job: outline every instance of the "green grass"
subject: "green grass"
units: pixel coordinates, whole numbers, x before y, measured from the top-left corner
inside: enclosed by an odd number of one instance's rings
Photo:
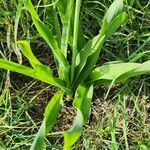
[[[130,79],[121,84],[113,85],[108,93],[109,86],[102,86],[96,89],[94,96],[92,107],[92,113],[90,121],[85,126],[84,132],[79,142],[77,142],[73,149],[84,149],[88,150],[107,149],[113,150],[114,149],[132,149],[149,150],[150,144],[149,108],[150,110],[149,101],[149,76],[144,76]],[[38,82],[30,78],[24,78],[20,75],[7,73],[1,70],[0,73],[0,106],[0,133],[1,149],[9,149],[16,150],[29,149],[38,130],[42,120],[45,106],[49,102],[46,100],[51,98],[55,90],[52,88],[38,81]],[[126,4],[126,9],[128,12],[130,17],[130,21],[118,31],[116,32],[114,36],[108,39],[106,44],[102,50],[101,58],[98,63],[102,64],[106,62],[117,60],[118,61],[143,62],[150,58],[149,52],[145,53],[145,52],[150,50],[149,48],[150,44],[149,39],[150,17],[150,3],[148,0],[143,3],[137,1],[129,7],[130,3]],[[85,0],[82,6],[82,14],[84,33],[87,40],[94,36],[99,30],[99,24],[95,22],[102,23],[102,17],[108,7],[112,1],[105,0],[101,5],[100,1],[94,1]],[[1,41],[0,51],[2,56],[17,61],[16,58],[12,52],[12,48],[9,47],[10,43],[14,43],[15,40],[13,36],[14,30],[14,22],[7,26],[6,24],[0,23],[0,36]],[[31,21],[29,16],[21,15],[19,19],[19,24],[18,31],[15,31],[19,39],[23,39],[22,35],[34,41],[36,38],[35,45],[38,44],[41,49],[47,49],[46,44],[42,42],[33,26],[30,26]],[[48,149],[57,148],[55,149],[60,149],[60,144],[62,144],[62,137],[59,132],[57,132],[47,136],[46,144]],[[5,19],[16,17],[17,8],[15,0],[13,0],[8,4],[6,6],[6,2],[1,2],[0,7],[4,9],[6,14]],[[34,52],[41,60],[43,56],[39,56],[38,47]],[[105,99],[107,92],[108,94],[107,99]],[[56,137],[61,140],[56,141]],[[46,59],[42,62],[47,63]],[[10,85],[9,78],[12,80]],[[53,140],[52,145],[49,144]],[[25,59],[22,61],[26,63]],[[45,52],[44,56],[47,55]]]

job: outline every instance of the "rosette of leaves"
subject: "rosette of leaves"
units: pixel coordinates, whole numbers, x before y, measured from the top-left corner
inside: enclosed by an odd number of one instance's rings
[[[63,149],[68,150],[72,147],[82,134],[83,125],[87,121],[89,116],[94,87],[103,84],[109,84],[126,80],[130,77],[148,73],[150,72],[150,61],[141,64],[137,63],[118,63],[114,64],[110,63],[95,68],[100,53],[103,45],[107,38],[108,38],[123,24],[127,21],[127,14],[123,10],[123,0],[115,0],[108,9],[104,17],[100,32],[92,39],[85,43],[84,36],[80,24],[80,14],[81,0],[59,0],[56,4],[46,8],[47,17],[49,21],[49,25],[46,25],[39,17],[31,1],[32,0],[23,0],[26,10],[30,13],[33,22],[39,34],[46,42],[49,46],[54,56],[58,72],[58,76],[53,75],[53,71],[50,67],[43,64],[36,58],[32,52],[29,41],[23,40],[17,42],[24,56],[29,60],[31,67],[29,67],[7,60],[0,58],[0,68],[12,71],[26,75],[52,85],[58,87],[59,91],[55,93],[53,97],[48,104],[45,110],[43,122],[37,134],[31,147],[31,150],[42,150],[46,147],[44,143],[46,135],[50,132],[56,120],[61,108],[61,102],[65,96],[71,97],[72,105],[76,110],[76,115],[72,127],[68,130],[63,132],[64,138],[64,144]],[[69,61],[67,56],[70,49],[72,52],[72,60]],[[42,0],[45,5],[52,3],[52,0]]]

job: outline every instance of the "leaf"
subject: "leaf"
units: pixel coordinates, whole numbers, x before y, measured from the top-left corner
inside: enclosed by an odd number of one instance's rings
[[[72,90],[75,90],[81,82],[85,80],[88,76],[94,67],[97,61],[103,44],[107,37],[111,36],[122,24],[126,21],[127,17],[126,13],[121,13],[123,8],[123,1],[121,0],[115,0],[109,8],[103,20],[102,28],[99,34],[92,40],[88,42],[88,43],[78,54],[76,58],[76,62],[75,75],[74,82],[72,88]]]
[[[30,150],[43,150],[44,144],[44,140],[46,136],[52,128],[58,116],[59,110],[60,110],[61,102],[63,94],[63,92],[62,91],[58,91],[53,97],[48,104],[45,110],[44,119],[40,128],[40,129],[37,134],[32,145]]]
[[[58,18],[58,14],[56,8],[56,6],[54,5],[50,7],[46,7],[46,13],[48,22],[52,28],[51,31],[52,31],[54,36],[58,43],[59,49],[61,46],[61,31],[59,22]],[[54,2],[52,0],[48,1],[50,0],[43,0],[44,5],[49,5],[49,4]]]
[[[99,35],[95,37],[86,44],[81,51],[77,54],[75,66],[76,68],[76,72],[80,72],[81,68],[82,69],[86,62],[88,57],[92,52],[93,51],[97,50],[96,49],[96,45],[99,39],[100,35]]]
[[[135,76],[145,74],[149,74],[150,72],[150,60],[148,61],[147,61],[143,63],[137,68],[136,68],[132,74],[130,74],[128,75],[132,77]]]
[[[96,43],[91,51],[90,55],[86,58],[86,57],[82,60],[85,61],[84,63],[82,62],[84,64],[81,69],[80,65],[79,68],[75,68],[75,77],[74,82],[72,86],[72,90],[74,91],[78,86],[81,82],[85,80],[91,72],[93,70],[94,66],[96,63],[99,57],[99,54],[101,50],[103,44],[105,40],[105,36],[101,37],[100,38],[100,34],[96,42]]]
[[[45,136],[45,119],[42,123],[42,124],[37,134],[31,147],[30,150],[44,150],[44,146],[45,142],[44,144]]]
[[[72,13],[74,4],[74,0],[70,0],[72,1],[68,1],[66,12],[65,14],[65,18],[63,24],[62,36],[61,41],[61,50],[66,58],[67,56],[67,51],[69,40],[70,25]]]
[[[107,30],[109,25],[110,25],[110,24],[115,18],[117,16],[122,12],[123,6],[123,0],[115,0],[111,5],[107,11],[105,17],[104,17],[102,26],[101,31],[101,35],[103,36]]]
[[[69,92],[69,89],[66,88],[64,82],[61,80],[57,78],[55,78],[51,75],[51,71],[49,67],[47,66],[41,65],[43,66],[39,65],[40,66],[36,65],[35,64],[35,69],[21,65],[17,63],[10,61],[2,59],[0,59],[0,68],[23,74],[36,79],[43,81],[43,82],[51,84],[61,88],[64,91]]]
[[[73,103],[74,107],[75,107],[81,110],[82,114],[83,114],[84,122],[86,122],[89,116],[91,106],[91,102],[93,94],[93,86],[81,85],[80,85],[76,91],[75,95],[75,99]]]
[[[0,68],[8,70],[15,72],[17,72],[31,77],[36,78],[35,76],[35,72],[34,69],[33,69],[29,67],[23,66],[25,65],[20,65],[20,64],[9,61],[8,60],[0,59]]]
[[[72,145],[76,142],[81,135],[82,134],[82,130],[84,122],[86,122],[89,116],[91,106],[91,102],[93,94],[93,86],[81,85],[80,85],[77,90],[75,94],[75,98],[73,104],[73,105],[77,110],[77,114],[73,124],[73,127],[64,133],[64,150],[69,150]]]
[[[21,50],[25,57],[26,56],[30,62],[30,63],[34,68],[35,63],[37,65],[42,65],[39,61],[34,55],[32,52],[29,42],[28,42],[24,40],[20,41],[18,41],[17,44],[19,44],[21,48]]]
[[[63,135],[64,135],[64,148],[62,149],[67,150],[69,150],[72,145],[76,142],[81,135],[81,133],[83,126],[84,119],[83,118],[82,111],[81,113],[80,109],[77,108],[77,114],[74,121],[72,128],[67,131],[65,131]]]
[[[57,3],[57,8],[59,12],[60,17],[62,22],[63,23],[65,19],[66,10],[67,8],[67,4],[69,0],[60,0],[62,1],[59,0]]]
[[[113,34],[114,34],[117,29],[123,24],[127,21],[128,17],[128,15],[124,12],[120,14],[119,14],[109,25],[107,29],[105,35],[106,33],[107,38],[111,36]]]
[[[67,10],[67,3],[71,2],[69,1],[71,0],[59,0],[57,3],[57,7],[62,23],[63,24],[64,24],[65,18],[65,14],[69,12],[65,10]],[[83,47],[85,45],[85,41],[83,31],[81,27],[81,23],[79,23],[79,27],[78,40],[77,49],[80,51]],[[75,15],[73,11],[71,18],[70,27],[69,39],[69,43],[71,48],[73,47],[73,33],[74,23],[74,19]],[[73,7],[74,9],[74,6]]]
[[[142,64],[138,63],[126,63],[112,64],[104,65],[93,70],[93,71],[89,76],[89,81],[94,82],[97,84],[102,83],[111,83],[114,79],[117,82],[123,81],[129,78],[130,77],[137,76],[143,74],[150,73],[150,61],[148,61]]]
[[[25,4],[27,9],[30,13],[32,17],[33,22],[36,27],[36,28],[41,36],[42,36],[47,43],[51,48],[53,52],[54,56],[55,56],[59,63],[59,67],[63,68],[65,71],[68,66],[69,65],[66,59],[63,54],[60,50],[57,42],[52,33],[46,25],[40,20],[30,0],[26,0],[26,3]],[[34,14],[36,13],[36,15]]]

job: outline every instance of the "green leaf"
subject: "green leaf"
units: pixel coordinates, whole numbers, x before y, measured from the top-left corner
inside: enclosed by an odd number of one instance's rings
[[[134,70],[135,71],[128,75],[132,77],[135,76],[145,74],[149,74],[150,72],[150,60],[148,61],[147,61],[143,63],[137,68]]]
[[[81,133],[83,126],[84,121],[82,113],[80,110],[80,109],[77,108],[77,114],[74,121],[72,128],[67,131],[64,132],[64,148],[62,149],[66,150],[70,150],[70,148],[78,139],[81,135]]]
[[[67,51],[69,40],[70,25],[72,13],[74,4],[74,0],[70,0],[72,1],[68,1],[66,12],[65,14],[65,18],[63,24],[62,36],[61,41],[61,50],[66,58],[67,56]]]
[[[70,0],[60,0],[57,2],[57,6],[59,13],[59,14],[63,25],[65,21],[65,14],[69,12],[65,10],[67,10],[67,4],[68,2],[69,4]],[[81,27],[81,23],[79,23],[79,30],[78,35],[79,33],[78,40],[77,49],[80,51],[83,47],[85,45],[85,41],[83,31]],[[73,12],[71,17],[70,28],[69,38],[69,42],[71,49],[73,46],[73,37],[74,21],[75,13]],[[72,7],[74,8],[74,6]],[[72,10],[74,11],[74,9]]]
[[[86,122],[89,116],[91,106],[91,102],[93,95],[93,86],[81,85],[77,88],[75,95],[75,99],[73,103],[74,107],[75,107],[81,110],[82,114],[83,114],[84,122]]]
[[[29,42],[28,42],[24,40],[20,41],[18,41],[17,44],[19,44],[21,48],[21,50],[25,57],[26,56],[27,57],[29,61],[33,68],[35,65],[42,65],[39,61],[34,55],[31,49]]]
[[[90,55],[86,58],[85,56],[83,60],[84,61],[86,61],[81,63],[84,65],[80,66],[78,67],[80,68],[75,68],[75,77],[74,82],[72,86],[72,90],[74,91],[78,86],[78,85],[86,79],[93,69],[99,57],[99,54],[101,50],[103,44],[105,40],[105,34],[103,37],[99,37],[101,36],[99,35],[97,40],[92,50],[91,51]]]
[[[103,83],[112,83],[110,82],[114,81],[118,82],[123,81],[131,77],[147,73],[150,73],[150,61],[148,61],[142,64],[136,63],[126,63],[112,64],[104,65],[93,70],[93,71],[89,76],[89,80],[96,83],[96,84]]]
[[[52,5],[54,6],[46,7],[46,13],[48,22],[52,28],[51,31],[52,31],[54,36],[58,43],[59,49],[61,46],[61,31],[59,22],[57,10],[56,9],[56,5]],[[48,1],[50,0],[43,0],[44,5],[49,5],[49,4],[54,2],[52,0]]]
[[[48,104],[45,110],[44,119],[39,131],[38,132],[31,147],[31,150],[43,150],[44,144],[44,140],[46,136],[52,128],[58,116],[59,110],[60,110],[61,102],[63,94],[63,92],[62,91],[58,91],[53,97]]]
[[[45,142],[44,144],[45,136],[45,119],[42,123],[42,124],[37,134],[31,147],[30,150],[44,150],[44,146]]]
[[[0,60],[0,68],[8,70],[15,72],[17,72],[31,77],[35,78],[35,73],[34,69],[33,69],[29,67],[24,66],[17,63],[12,62],[7,60],[1,59]]]
[[[100,35],[99,35],[95,37],[86,44],[81,51],[77,54],[75,66],[76,68],[76,72],[80,72],[81,70],[84,66],[86,62],[88,57],[92,52],[92,51],[96,51],[96,47],[97,49],[96,45],[100,37]]]
[[[87,43],[87,44],[78,54],[76,58],[76,62],[75,75],[74,82],[72,88],[72,90],[75,90],[81,82],[85,80],[88,76],[92,70],[97,61],[103,44],[107,37],[111,36],[122,24],[126,21],[127,17],[126,13],[121,13],[123,8],[123,1],[121,0],[115,0],[109,8],[104,18],[101,31],[100,31],[99,35],[92,40]]]
[[[117,29],[123,24],[127,21],[128,17],[128,15],[124,12],[120,14],[109,24],[109,26],[107,28],[106,33],[105,33],[107,37],[107,38],[111,36],[113,34],[114,34]]]
[[[75,98],[73,104],[73,105],[77,110],[77,114],[73,124],[73,127],[64,133],[64,150],[69,150],[69,149],[78,139],[81,135],[82,134],[82,130],[84,122],[86,122],[89,116],[91,106],[91,102],[93,94],[93,86],[84,85],[80,85],[77,90],[75,94]]]
[[[64,23],[65,17],[67,6],[68,1],[71,1],[69,0],[59,0],[57,3],[57,8],[59,12],[59,13],[62,23]]]
[[[35,69],[21,65],[17,63],[2,59],[0,59],[0,68],[23,74],[36,79],[43,81],[43,82],[51,84],[61,88],[64,91],[69,92],[69,89],[66,88],[64,82],[61,80],[57,78],[55,78],[52,76],[50,68],[48,66],[40,65],[34,65]]]
[[[59,63],[59,67],[63,68],[65,71],[68,66],[69,65],[66,59],[63,54],[59,48],[58,44],[51,31],[39,18],[32,4],[30,0],[26,0],[26,3],[25,4],[27,9],[30,13],[32,17],[33,22],[36,27],[36,28],[41,36],[42,36],[47,43],[51,48],[53,52],[54,56],[55,56]],[[36,13],[36,15],[34,14]]]
[[[122,12],[123,6],[123,0],[115,0],[111,5],[107,11],[105,17],[104,17],[102,26],[101,31],[101,35],[103,36],[107,30],[109,25],[110,25],[110,24],[115,18],[117,16]]]

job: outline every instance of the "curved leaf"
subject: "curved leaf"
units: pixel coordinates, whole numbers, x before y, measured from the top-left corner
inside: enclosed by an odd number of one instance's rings
[[[101,49],[106,37],[105,38],[105,34],[103,37],[99,37],[96,42],[96,44],[95,44],[93,49],[89,56],[86,58],[84,63],[85,63],[82,67],[82,69],[79,65],[79,68],[75,68],[75,77],[74,82],[72,86],[72,90],[74,91],[78,86],[81,82],[85,80],[91,72],[93,70],[94,66],[96,63],[99,57],[99,52],[100,54]]]
[[[63,92],[62,91],[58,91],[53,97],[48,104],[45,110],[44,119],[40,128],[35,138],[30,150],[43,150],[44,144],[44,140],[46,136],[52,128],[58,116],[59,110],[60,110],[61,102],[63,94]]]
[[[117,16],[122,12],[123,6],[123,0],[115,0],[111,5],[107,11],[105,16],[103,20],[103,22],[101,30],[101,35],[104,35],[108,28],[108,27],[110,24],[115,18]]]
[[[124,12],[120,14],[112,21],[111,22],[108,26],[105,33],[107,37],[107,38],[111,36],[113,34],[114,34],[117,29],[123,24],[127,21],[128,17],[128,15]]]
[[[51,71],[49,67],[44,65],[40,66],[42,65],[35,65],[35,69],[21,65],[17,63],[10,61],[2,59],[0,59],[0,68],[23,74],[28,76],[42,81],[46,83],[54,85],[61,88],[63,90],[67,92],[69,92],[69,89],[66,88],[64,82],[61,80],[57,78],[54,78],[51,73]]]
[[[91,102],[93,94],[93,86],[81,85],[80,85],[77,90],[75,94],[75,98],[73,104],[74,106],[77,110],[77,114],[73,124],[72,128],[65,132],[64,133],[64,150],[69,150],[72,145],[78,140],[82,133],[82,129],[84,124],[84,122],[86,122],[89,116],[91,106]]]
[[[150,73],[150,61],[148,61],[146,62],[141,64],[139,63],[126,63],[112,64],[104,65],[93,70],[93,71],[89,76],[89,82],[94,82],[95,84],[104,83],[111,83],[113,81],[118,82],[123,81],[129,78],[129,77],[138,76],[138,75]]]
[[[72,128],[67,131],[65,131],[63,135],[64,135],[64,148],[62,149],[66,150],[69,150],[72,145],[76,142],[81,135],[81,133],[83,126],[84,121],[82,113],[80,110],[80,109],[77,108],[77,114],[74,121]]]
[[[37,13],[36,12],[32,3],[31,4],[31,0],[25,0],[25,4],[27,9],[30,13],[32,17],[33,22],[36,27],[36,28],[41,36],[42,36],[47,43],[51,48],[54,54],[54,55],[58,61],[59,63],[59,67],[63,67],[61,68],[66,69],[66,66],[67,68],[69,64],[68,63],[66,59],[63,54],[59,48],[58,44],[51,31],[39,18]]]
[[[17,41],[17,45],[18,43],[20,47],[22,52],[24,55],[25,56],[26,56],[33,68],[35,64],[40,65],[42,65],[39,61],[34,55],[31,49],[29,42],[25,40],[19,40],[21,41]]]
[[[73,103],[74,107],[75,107],[81,110],[82,114],[83,114],[84,122],[86,122],[89,116],[91,107],[91,102],[93,95],[93,86],[88,86],[84,84],[85,85],[80,85],[76,91],[75,95],[75,99]]]

